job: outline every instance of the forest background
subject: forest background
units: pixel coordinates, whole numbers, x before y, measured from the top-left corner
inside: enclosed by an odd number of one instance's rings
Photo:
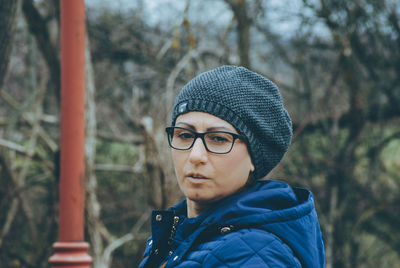
[[[175,96],[182,86],[197,74],[223,64],[243,65],[270,78],[280,87],[285,105],[292,117],[294,128],[292,146],[283,161],[268,177],[313,190],[324,237],[327,267],[400,267],[400,36],[400,2],[395,0],[202,0],[105,1],[87,0],[87,26],[86,59],[87,81],[86,170],[87,174],[86,223],[86,239],[91,245],[90,251],[96,268],[115,267],[136,267],[140,261],[149,232],[149,216],[152,209],[166,208],[183,198],[176,183],[164,131],[169,122],[169,117]],[[52,252],[52,243],[57,240],[60,112],[59,0],[0,0],[0,267],[48,267],[47,261]]]

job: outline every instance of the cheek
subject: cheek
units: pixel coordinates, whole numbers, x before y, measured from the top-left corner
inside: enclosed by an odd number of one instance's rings
[[[185,158],[184,154],[181,152],[179,152],[179,153],[174,150],[172,152],[172,157],[175,171],[178,178],[179,180],[179,177],[182,172],[183,166],[184,166]]]
[[[251,161],[247,151],[243,151],[245,152],[241,152],[233,153],[229,159],[224,159],[223,163],[219,163],[221,164],[219,169],[221,173],[227,174],[230,177],[234,177],[239,181],[237,182],[247,181],[250,171],[251,165]]]

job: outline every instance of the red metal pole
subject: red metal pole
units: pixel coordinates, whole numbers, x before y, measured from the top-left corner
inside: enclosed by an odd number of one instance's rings
[[[89,268],[92,261],[87,252],[89,244],[84,241],[84,213],[85,191],[85,156],[84,152],[85,124],[85,15],[84,0],[60,0],[61,24],[61,133],[60,180],[59,233],[58,241],[53,246],[55,253],[48,259],[52,267]]]

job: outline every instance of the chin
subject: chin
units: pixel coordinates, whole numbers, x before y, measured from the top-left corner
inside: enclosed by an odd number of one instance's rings
[[[199,204],[201,204],[208,205],[213,203],[223,198],[224,197],[219,197],[206,195],[202,195],[198,193],[192,193],[184,196],[188,199]]]
[[[212,202],[213,198],[210,196],[206,194],[202,193],[198,191],[189,191],[185,193],[186,198],[192,201],[200,203],[207,203]]]

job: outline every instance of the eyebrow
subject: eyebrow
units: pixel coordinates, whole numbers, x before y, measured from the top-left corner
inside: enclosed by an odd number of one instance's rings
[[[208,131],[216,131],[223,130],[231,132],[235,131],[234,130],[230,128],[223,126],[216,126],[214,127],[209,127],[205,130]],[[192,125],[188,123],[182,122],[178,122],[177,125],[184,125],[188,128],[192,130],[196,130],[195,126]]]

